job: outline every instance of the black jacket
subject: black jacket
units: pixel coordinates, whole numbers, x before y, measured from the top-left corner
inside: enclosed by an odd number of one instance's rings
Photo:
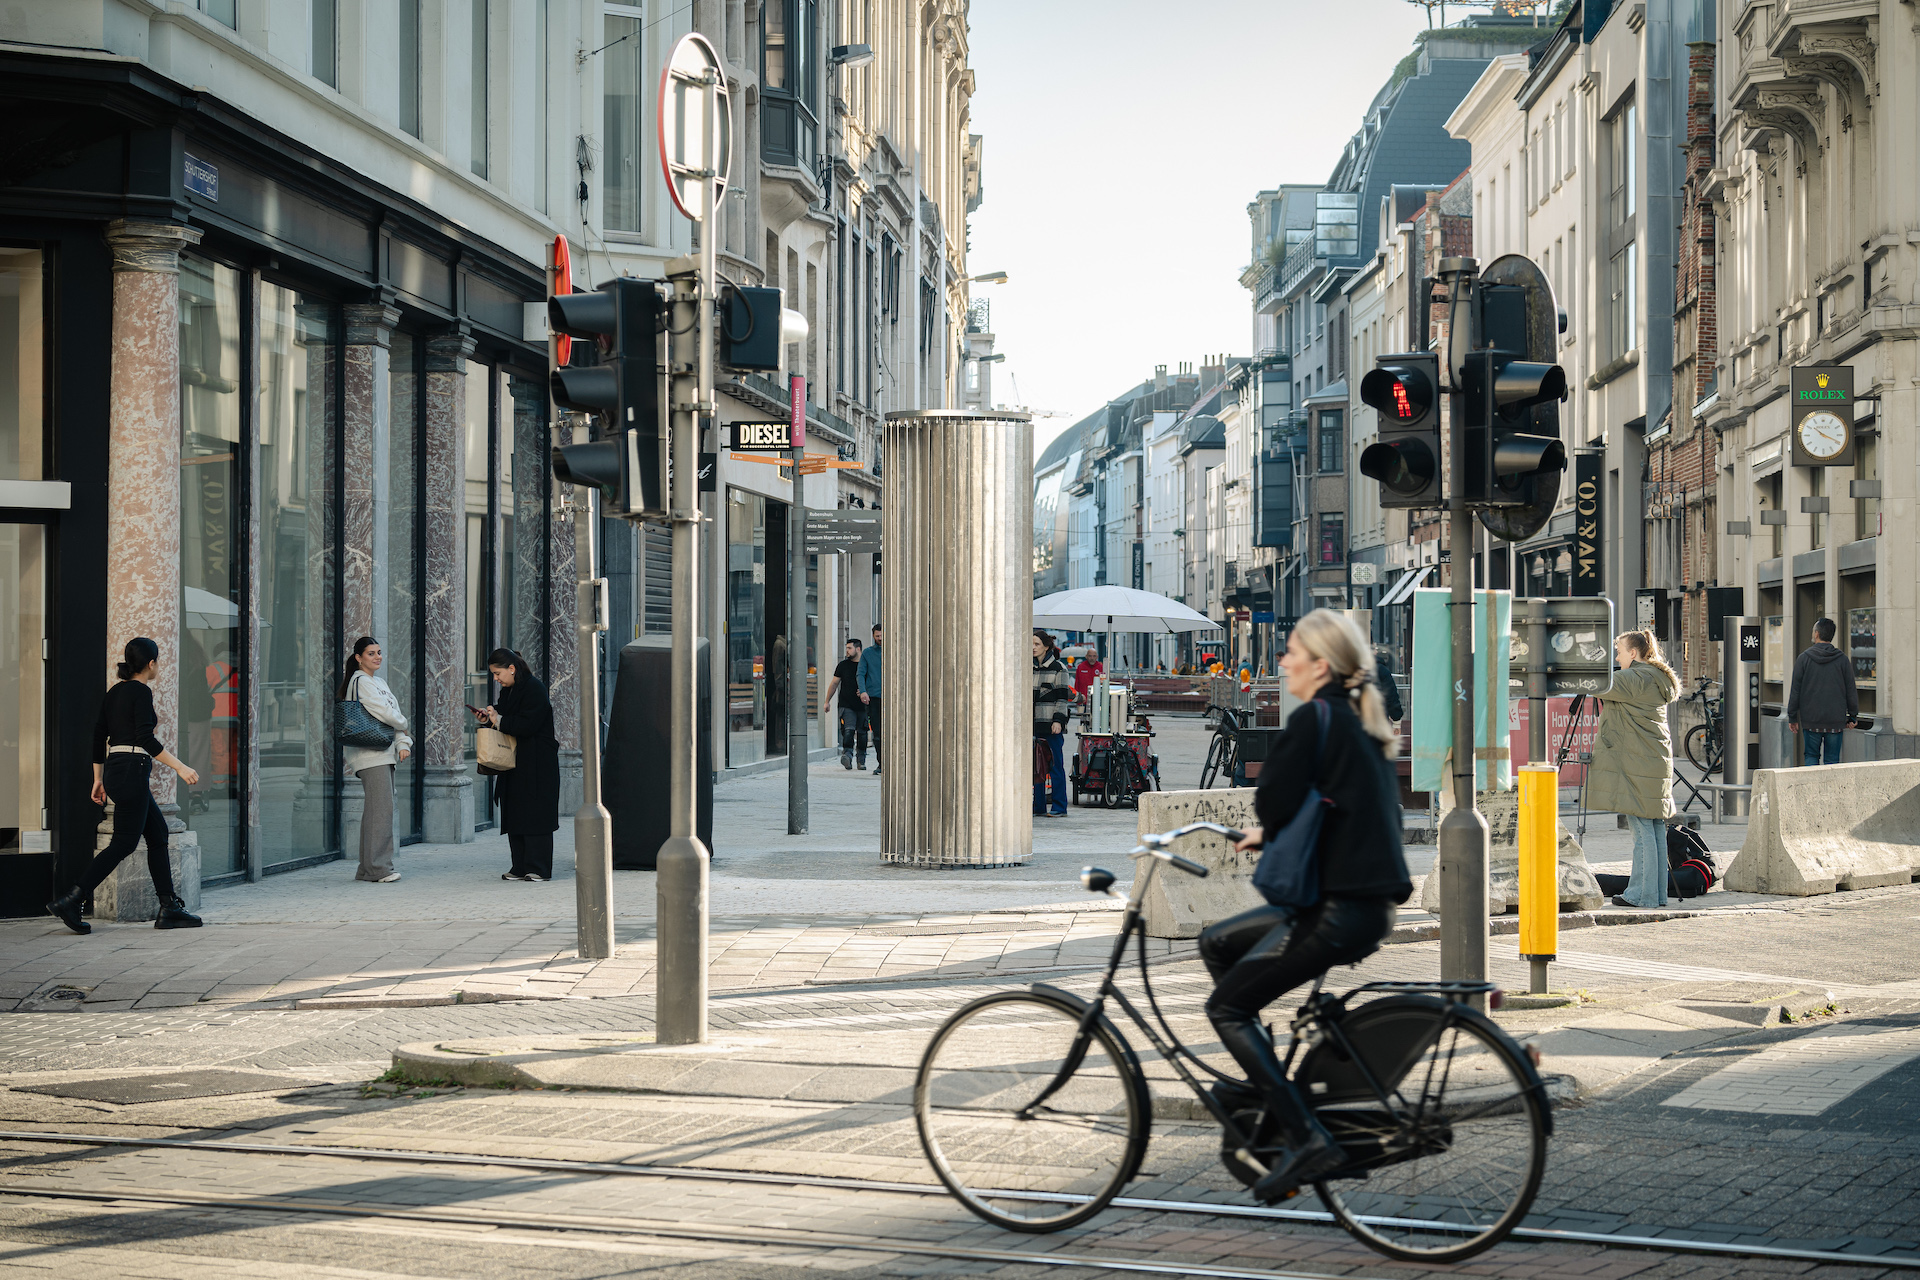
[[[1343,689],[1331,682],[1316,697],[1328,703],[1330,712],[1324,755],[1318,775],[1320,791],[1333,802],[1323,821],[1320,844],[1322,894],[1333,897],[1382,897],[1405,903],[1412,891],[1403,851],[1398,780],[1379,743],[1364,731]],[[1293,818],[1314,782],[1313,761],[1319,728],[1312,702],[1296,709],[1263,765],[1254,805],[1264,833],[1271,837]]]
[[[1392,658],[1382,650],[1377,656],[1376,667],[1376,682],[1383,701],[1385,711],[1389,719],[1400,722],[1404,717],[1404,706],[1395,680]]]
[[[500,831],[504,834],[544,834],[558,830],[559,776],[553,707],[544,684],[527,674],[503,690],[494,705],[499,714],[499,729],[515,737],[515,768],[495,777],[495,798],[500,807]]]
[[[1070,707],[1074,694],[1070,673],[1059,658],[1051,655],[1032,664],[1033,701],[1033,737],[1043,739],[1053,736],[1053,725],[1058,724],[1064,728],[1070,719]]]
[[[1844,730],[1858,715],[1857,687],[1851,661],[1829,642],[1816,642],[1800,654],[1795,661],[1787,711],[1788,720],[1811,732],[1836,732]]]

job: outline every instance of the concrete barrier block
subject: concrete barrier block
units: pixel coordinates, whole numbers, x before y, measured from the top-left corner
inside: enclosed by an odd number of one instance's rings
[[[1250,882],[1260,851],[1236,852],[1222,836],[1200,832],[1177,841],[1172,851],[1207,866],[1210,874],[1204,880],[1164,866],[1159,870],[1142,906],[1148,936],[1159,938],[1193,938],[1207,925],[1264,903]],[[1143,793],[1139,798],[1138,833],[1163,832],[1196,821],[1211,821],[1241,829],[1254,822],[1254,787]],[[1110,867],[1118,875],[1125,875],[1125,868]]]
[[[1496,916],[1518,906],[1519,855],[1518,850],[1518,791],[1489,790],[1477,793],[1476,803],[1489,825],[1489,913]],[[1562,826],[1558,826],[1557,863],[1560,911],[1595,910],[1605,901],[1579,842]],[[1440,876],[1437,870],[1426,877],[1420,892],[1419,907],[1438,916],[1440,910]]]
[[[1894,759],[1806,768],[1762,769],[1754,773],[1748,829],[1742,848],[1725,870],[1724,883],[1730,891],[1805,896],[1910,882],[1920,870],[1920,760]]]

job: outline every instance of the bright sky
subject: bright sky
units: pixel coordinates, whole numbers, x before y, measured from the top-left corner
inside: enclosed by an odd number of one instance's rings
[[[971,273],[1009,272],[1009,284],[974,286],[975,297],[990,298],[998,350],[1008,358],[993,371],[995,400],[1068,415],[1035,420],[1035,454],[1061,430],[1165,364],[1171,369],[1214,353],[1251,354],[1251,297],[1237,280],[1251,253],[1246,206],[1257,192],[1287,182],[1324,182],[1370,101],[1427,23],[1421,6],[1398,0],[971,0],[972,129],[984,136],[983,205],[971,218]]]

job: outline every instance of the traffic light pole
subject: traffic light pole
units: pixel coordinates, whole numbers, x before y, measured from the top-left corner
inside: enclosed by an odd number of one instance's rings
[[[1461,383],[1462,366],[1453,361],[1453,349],[1461,341],[1462,302],[1465,306],[1466,346],[1471,350],[1475,340],[1477,265],[1473,258],[1448,258],[1439,263],[1440,276],[1449,288],[1449,338],[1445,361],[1451,423],[1447,495],[1451,575],[1450,611],[1453,689],[1452,769],[1454,803],[1438,829],[1441,918],[1441,976],[1443,980],[1485,981],[1488,952],[1488,826],[1476,809],[1473,653],[1473,513],[1468,509],[1466,402]]]
[[[697,264],[683,257],[668,266],[668,277],[673,285],[669,328],[672,579],[670,743],[670,834],[657,855],[656,1042],[689,1045],[707,1039],[709,852],[697,835],[698,734],[696,726],[699,533],[698,460],[700,428],[715,419],[714,364],[714,308],[717,295],[716,244],[719,235],[718,76],[708,69],[703,80],[701,133],[703,184]],[[722,685],[713,696],[726,696]]]
[[[576,910],[578,955],[583,959],[610,958],[614,953],[611,884],[610,814],[601,801],[598,637],[606,625],[600,604],[604,581],[595,575],[594,537],[598,519],[598,500],[594,489],[582,488],[574,506],[574,538],[576,567],[577,671],[583,787],[582,803],[575,815]],[[576,430],[576,444],[585,442],[586,427]]]
[[[806,623],[806,512],[801,465],[805,457],[803,380],[795,376],[789,384],[793,401],[792,498],[788,514],[788,645],[787,664],[788,828],[789,834],[807,834],[809,823],[808,767],[810,754],[807,711],[808,675]],[[821,707],[823,720],[827,710]]]

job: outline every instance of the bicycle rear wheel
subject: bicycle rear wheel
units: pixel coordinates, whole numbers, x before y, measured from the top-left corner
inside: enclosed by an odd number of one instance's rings
[[[960,1009],[936,1033],[921,1061],[915,1087],[915,1119],[925,1153],[942,1184],[974,1214],[1002,1228],[1031,1233],[1054,1231],[1082,1222],[1099,1213],[1137,1172],[1148,1142],[1151,1112],[1145,1084],[1133,1053],[1103,1018],[1077,1048],[1081,1010],[1038,993],[1008,992],[986,996]]]
[[[1700,723],[1690,728],[1684,736],[1684,747],[1687,758],[1707,776],[1718,771],[1721,765],[1721,756],[1712,726]]]
[[[1525,1216],[1539,1188],[1551,1124],[1538,1077],[1515,1042],[1484,1016],[1456,1008],[1449,1017],[1438,999],[1414,996],[1382,999],[1354,1010],[1341,1025],[1382,1085],[1395,1091],[1403,1118],[1382,1110],[1377,1096],[1326,1045],[1301,1067],[1300,1077],[1324,1122],[1351,1157],[1343,1173],[1315,1187],[1323,1203],[1348,1232],[1386,1257],[1415,1262],[1454,1262],[1476,1255],[1502,1240]]]

